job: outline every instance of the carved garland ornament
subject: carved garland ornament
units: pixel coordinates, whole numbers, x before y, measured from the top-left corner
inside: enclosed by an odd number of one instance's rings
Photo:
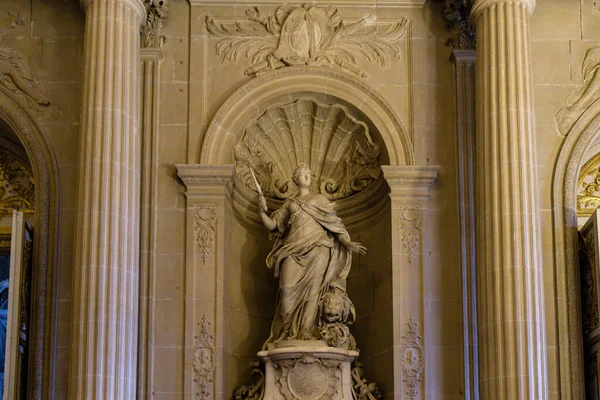
[[[409,265],[412,265],[415,256],[415,252],[418,248],[420,236],[421,214],[421,210],[419,206],[402,206],[400,209],[400,237],[404,247]]]
[[[322,360],[309,353],[305,353],[299,358],[295,360],[284,360],[277,363],[275,367],[282,370],[281,374],[277,379],[277,384],[284,399],[312,400],[313,399],[329,399],[334,398],[339,389],[339,378],[337,373],[340,365],[340,361],[328,360]]]
[[[409,320],[405,325],[407,331],[402,337],[402,351],[401,349],[402,360],[403,380],[406,384],[408,388],[406,393],[409,398],[413,400],[418,396],[419,383],[423,381],[423,371],[424,367],[423,348],[419,342],[423,338],[417,333],[418,325],[410,315]]]
[[[15,209],[28,213],[34,213],[35,195],[35,188],[33,175],[21,160],[11,152],[4,149],[0,149],[0,218],[6,216]]]
[[[194,375],[194,382],[198,385],[199,391],[197,394],[200,398],[205,399],[209,398],[211,386],[214,380],[215,364],[215,354],[214,339],[213,335],[209,333],[210,322],[208,322],[204,314],[200,323],[199,321],[200,329],[195,338],[196,344],[195,344],[193,365]]]
[[[194,231],[196,234],[196,242],[204,264],[205,266],[207,258],[210,254],[214,240],[214,234],[216,229],[217,211],[216,205],[212,204],[197,204],[194,208]]]
[[[357,57],[361,57],[370,62],[375,62],[384,67],[388,67],[390,58],[400,59],[400,48],[396,44],[406,32],[409,20],[403,19],[395,23],[382,24],[376,22],[376,17],[368,16],[354,23],[344,22],[336,7],[305,4],[301,6],[284,5],[268,16],[261,15],[256,7],[245,11],[250,23],[239,22],[229,25],[215,22],[211,16],[206,16],[206,24],[208,32],[219,40],[216,46],[217,55],[221,56],[223,65],[232,62],[236,62],[241,55],[249,58],[252,64],[245,72],[246,76],[294,65],[313,65],[327,67],[336,67],[363,77],[368,75],[357,66]]]

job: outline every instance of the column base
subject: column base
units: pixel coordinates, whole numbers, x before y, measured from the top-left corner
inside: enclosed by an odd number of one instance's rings
[[[307,341],[299,340],[281,342],[271,346],[267,351],[259,351],[258,356],[265,362],[265,400],[305,400],[325,398],[335,400],[352,399],[352,388],[351,365],[360,353],[354,350],[347,350],[329,347],[322,341]]]

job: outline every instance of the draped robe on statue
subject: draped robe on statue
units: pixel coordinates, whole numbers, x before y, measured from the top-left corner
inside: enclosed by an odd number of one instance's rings
[[[321,194],[312,194],[285,201],[281,208],[270,215],[277,226],[274,230],[275,244],[266,261],[268,267],[273,269],[275,277],[279,277],[279,289],[275,316],[272,324],[270,337],[263,346],[265,350],[269,343],[277,342],[288,339],[314,339],[320,297],[330,288],[337,288],[346,292],[346,281],[351,265],[351,252],[340,241],[350,242],[349,236],[340,218],[336,216],[333,203]],[[350,313],[354,316],[354,307]]]

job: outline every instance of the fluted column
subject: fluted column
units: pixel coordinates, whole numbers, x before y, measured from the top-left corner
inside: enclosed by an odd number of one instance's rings
[[[140,25],[145,16],[145,8],[142,0],[83,0],[82,5],[86,12],[84,86],[82,112],[82,129],[80,139],[80,158],[74,277],[72,347],[69,378],[69,399],[132,399],[136,397],[136,379],[138,316],[139,265],[140,150],[139,113]]]
[[[477,27],[476,94],[477,101],[476,170],[475,176],[477,285],[480,358],[480,391],[482,399],[527,399],[538,400],[547,398],[547,371],[542,270],[535,148],[529,28],[529,19],[535,5],[535,0],[476,0],[472,12]]]

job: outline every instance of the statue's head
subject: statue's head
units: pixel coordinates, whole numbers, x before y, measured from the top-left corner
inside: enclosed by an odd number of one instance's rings
[[[293,182],[299,187],[305,186],[309,188],[312,181],[312,172],[308,164],[304,163],[300,163],[295,169],[293,173],[292,178]]]
[[[320,309],[321,323],[329,324],[332,323],[347,323],[353,311],[353,306],[347,294],[343,291],[337,288],[332,288],[325,293],[321,298]]]

